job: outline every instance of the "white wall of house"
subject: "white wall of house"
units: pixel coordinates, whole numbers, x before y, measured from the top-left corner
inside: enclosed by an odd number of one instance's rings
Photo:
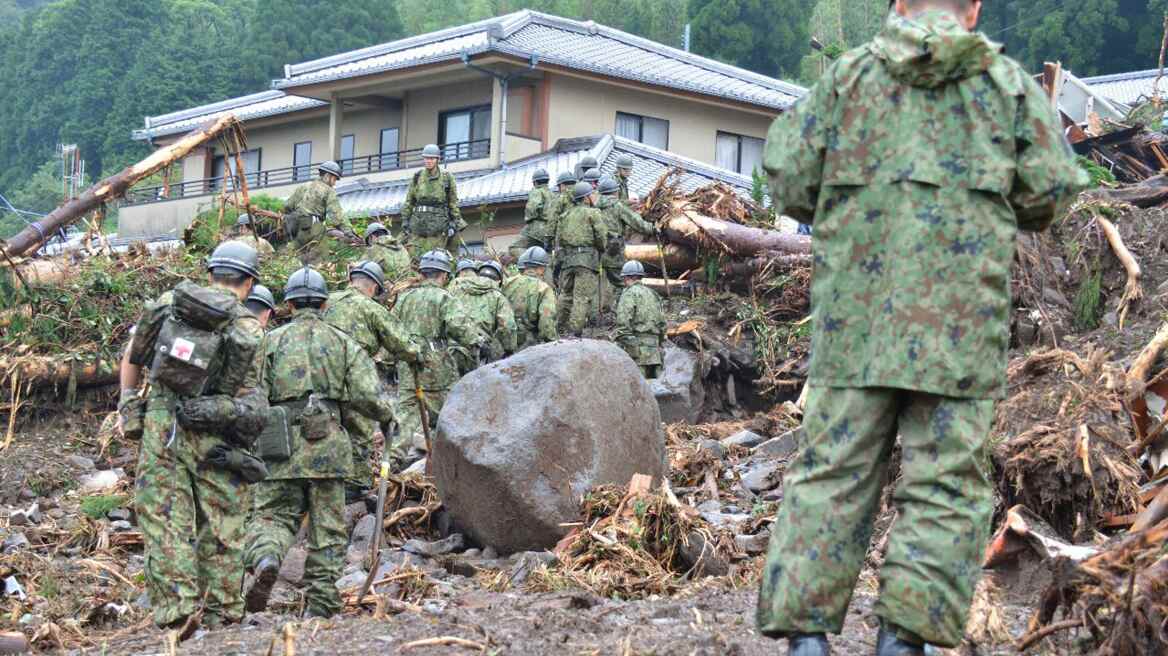
[[[492,104],[492,80],[484,75],[481,80],[456,84],[409,91],[406,95],[404,103],[405,110],[404,149],[419,148],[438,141],[438,125],[440,113],[450,110]]]

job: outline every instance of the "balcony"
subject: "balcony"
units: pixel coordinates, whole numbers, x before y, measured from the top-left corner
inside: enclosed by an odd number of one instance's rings
[[[232,190],[237,183],[236,175],[194,180],[160,186],[136,187],[128,191],[122,205],[129,206],[148,204],[219,193],[226,186],[227,190]],[[345,176],[350,176],[422,167],[421,148],[357,157],[338,161]],[[254,172],[245,174],[246,183],[249,190],[303,183],[315,178],[319,162],[306,166],[298,166]],[[490,138],[442,145],[443,159],[446,163],[490,157]]]

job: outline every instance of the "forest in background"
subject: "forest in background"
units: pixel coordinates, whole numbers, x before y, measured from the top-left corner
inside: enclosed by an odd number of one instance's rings
[[[130,130],[141,127],[143,117],[263,90],[292,63],[528,8],[572,18],[589,19],[680,48],[685,23],[692,25],[692,51],[763,74],[809,85],[829,56],[864,42],[881,26],[888,0],[448,0],[332,0],[327,3],[295,0],[0,0],[0,192],[19,208],[47,213],[60,201],[56,144],[77,143],[93,180],[142,158],[149,147],[130,139]],[[981,29],[1032,71],[1048,60],[1058,60],[1081,76],[1156,67],[1168,0],[991,0],[985,3]],[[0,208],[0,238],[18,230],[25,222]],[[821,53],[809,48],[812,35],[826,46]]]

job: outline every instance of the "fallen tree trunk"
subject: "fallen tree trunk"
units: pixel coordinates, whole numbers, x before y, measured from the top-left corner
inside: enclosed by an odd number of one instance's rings
[[[243,130],[233,114],[227,114],[209,124],[192,131],[172,145],[159,149],[143,160],[99,182],[88,189],[77,198],[69,201],[43,218],[31,224],[8,241],[5,246],[5,254],[11,258],[20,256],[38,247],[50,235],[100,207],[123,196],[134,184],[171,164],[180,161],[193,150],[228,130]],[[243,143],[241,131],[238,142]]]
[[[662,295],[666,294],[666,287],[668,283],[669,292],[674,293],[680,292],[687,293],[699,290],[702,285],[696,281],[688,280],[678,280],[671,278],[668,282],[662,278],[643,278],[642,282],[645,286]]]
[[[720,270],[720,275],[728,277],[750,277],[758,274],[769,268],[781,269],[786,268],[811,266],[811,254],[772,254],[764,256],[732,261],[723,265]]]
[[[103,360],[87,363],[63,361],[59,358],[44,356],[25,356],[12,361],[0,361],[0,371],[8,377],[17,376],[20,384],[29,386],[33,389],[68,385],[74,380],[77,387],[94,387],[114,384],[118,382],[121,362]]]
[[[1146,208],[1158,206],[1168,202],[1168,176],[1162,175],[1156,175],[1137,184],[1114,189],[1101,188],[1088,193],[1089,196],[1109,201],[1128,203],[1140,208]]]
[[[719,220],[688,209],[680,203],[674,205],[675,211],[671,217],[665,220],[663,230],[669,241],[688,245],[697,249],[714,250],[736,257],[753,257],[773,251],[784,254],[810,254],[811,237],[782,233],[776,230],[767,230]]]
[[[699,260],[695,252],[684,246],[676,244],[664,244],[661,249],[665,259],[665,265],[670,272],[688,270],[699,266]],[[630,260],[637,260],[646,266],[656,270],[660,270],[661,257],[656,243],[648,244],[629,244],[625,246],[625,259]]]
[[[73,277],[76,272],[72,270],[69,262],[62,258],[54,258],[50,259],[42,259],[28,260],[17,263],[14,267],[5,267],[0,275],[7,277],[7,282],[13,290],[27,285],[31,286],[57,284],[61,283]]]
[[[1151,374],[1151,370],[1160,354],[1168,345],[1168,323],[1164,323],[1152,339],[1137,356],[1128,371],[1128,398],[1129,402],[1144,395],[1146,386]]]

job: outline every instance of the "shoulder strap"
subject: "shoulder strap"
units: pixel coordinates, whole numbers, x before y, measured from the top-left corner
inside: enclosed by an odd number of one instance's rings
[[[420,170],[416,171],[413,177],[413,184],[417,184],[420,179],[422,173],[424,169],[418,169]]]

